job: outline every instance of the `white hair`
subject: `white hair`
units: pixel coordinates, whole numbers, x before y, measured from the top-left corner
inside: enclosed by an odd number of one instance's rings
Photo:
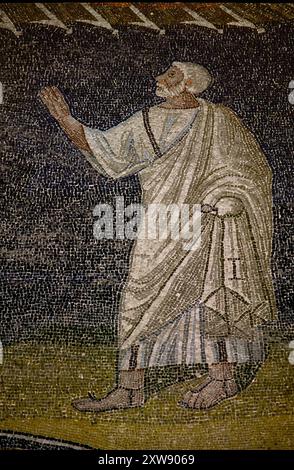
[[[184,76],[184,80],[190,80],[191,84],[186,84],[186,90],[193,94],[198,95],[204,91],[210,86],[213,81],[213,78],[207,69],[201,65],[193,63],[187,62],[173,62],[172,65],[180,69]]]

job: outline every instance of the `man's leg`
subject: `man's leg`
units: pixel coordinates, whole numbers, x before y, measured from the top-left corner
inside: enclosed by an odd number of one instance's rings
[[[93,394],[89,394],[89,397],[74,400],[72,404],[75,409],[86,412],[99,412],[143,406],[144,402],[144,369],[136,369],[136,350],[134,350],[131,355],[130,366],[130,370],[121,370],[119,373],[117,386],[108,394],[103,399],[97,399]]]
[[[197,388],[186,393],[179,405],[188,408],[203,410],[211,408],[215,406],[224,400],[235,396],[239,391],[237,383],[235,379],[235,365],[231,363],[227,362],[227,355],[224,341],[220,340],[218,345],[220,358],[220,362],[209,366],[209,374],[205,381],[200,384]]]
[[[202,383],[195,389],[186,393],[183,399],[180,403],[181,406],[188,408],[192,408],[202,410],[212,408],[224,400],[234,396],[240,392],[234,377],[234,371],[235,367],[233,364],[222,362],[223,363],[214,364],[209,367],[209,374],[205,381]]]

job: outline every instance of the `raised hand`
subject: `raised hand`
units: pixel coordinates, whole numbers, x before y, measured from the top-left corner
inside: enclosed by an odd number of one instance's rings
[[[242,212],[244,208],[243,204],[238,198],[232,197],[223,197],[216,203],[215,207],[217,211],[217,215],[221,217],[228,216],[234,216],[238,215]]]
[[[62,121],[71,115],[69,107],[62,94],[57,87],[53,86],[49,86],[51,87],[46,87],[39,92],[39,96],[44,104],[48,109],[51,115],[58,121]]]

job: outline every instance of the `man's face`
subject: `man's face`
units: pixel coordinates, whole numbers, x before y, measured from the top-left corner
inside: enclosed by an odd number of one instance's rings
[[[183,72],[176,66],[171,66],[167,71],[160,75],[156,77],[156,95],[162,97],[172,97],[180,95],[185,89],[185,85],[184,76]]]

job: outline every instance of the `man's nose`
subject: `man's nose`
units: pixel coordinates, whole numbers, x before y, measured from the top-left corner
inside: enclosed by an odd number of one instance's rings
[[[160,76],[157,76],[155,80],[159,83],[164,83],[164,76],[162,75],[158,75]]]

